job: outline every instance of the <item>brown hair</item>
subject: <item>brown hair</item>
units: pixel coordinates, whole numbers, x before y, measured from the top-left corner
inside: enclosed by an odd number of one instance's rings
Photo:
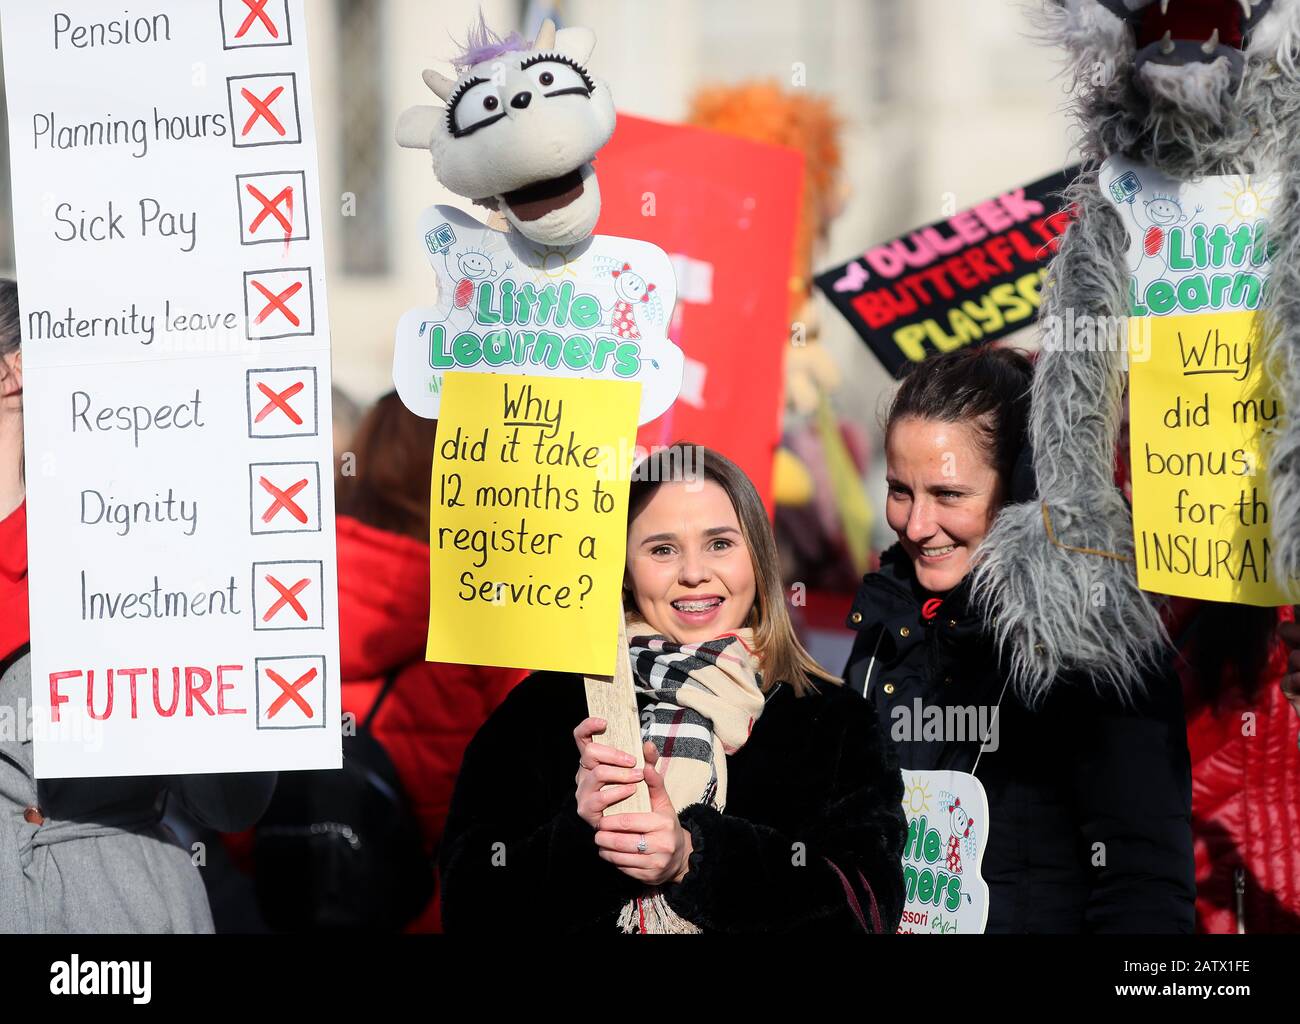
[[[816,679],[838,685],[843,681],[820,666],[798,640],[788,613],[777,548],[762,500],[752,482],[736,464],[714,450],[680,441],[649,455],[633,469],[629,498],[628,524],[632,523],[662,483],[690,480],[711,480],[723,488],[735,509],[742,533],[750,553],[756,581],[756,601],[744,625],[752,628],[766,692],[778,682],[787,682],[799,697],[813,691],[812,680]],[[633,604],[629,588],[625,585],[624,594],[625,608]]]
[[[6,378],[8,373],[3,360],[19,352],[21,344],[21,331],[17,284],[12,279],[0,278],[0,383]]]
[[[0,395],[10,374],[7,362],[9,358],[19,353],[21,346],[21,323],[17,284],[14,280],[0,277]],[[19,477],[25,482],[25,461],[20,453],[19,460]]]
[[[933,356],[913,366],[903,380],[891,404],[885,430],[886,437],[895,422],[906,417],[970,425],[989,463],[997,470],[1005,493],[1009,493],[1018,461],[1026,445],[1033,366],[1028,357],[1017,349],[981,346]]]
[[[421,418],[407,410],[395,392],[390,392],[378,400],[362,420],[352,441],[351,452],[344,454],[336,481],[336,509],[339,514],[350,516],[373,527],[428,542],[431,477],[438,421]],[[353,457],[355,475],[343,473],[349,464],[348,454]]]

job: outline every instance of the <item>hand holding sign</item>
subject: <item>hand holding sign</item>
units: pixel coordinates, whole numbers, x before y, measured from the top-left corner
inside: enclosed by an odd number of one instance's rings
[[[638,784],[643,781],[643,767],[638,767],[636,756],[594,740],[595,736],[605,732],[609,723],[605,719],[593,716],[583,720],[573,732],[579,753],[579,767],[575,777],[577,814],[595,830],[603,828],[603,816],[613,805],[630,798],[636,793]]]

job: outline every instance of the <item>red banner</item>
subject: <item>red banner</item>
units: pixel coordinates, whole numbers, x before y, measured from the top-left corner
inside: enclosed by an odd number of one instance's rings
[[[803,180],[802,156],[792,149],[756,143],[692,127],[663,124],[620,114],[613,140],[602,149],[596,166],[603,201],[598,233],[643,239],[657,244],[673,258],[679,295],[669,334],[687,357],[681,396],[667,413],[639,429],[638,444],[648,447],[683,440],[715,448],[739,464],[755,484],[771,515],[773,458],[779,440],[783,400],[783,361],[789,334],[789,276]]]

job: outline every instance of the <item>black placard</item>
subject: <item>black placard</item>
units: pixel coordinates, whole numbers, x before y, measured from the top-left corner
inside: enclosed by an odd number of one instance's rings
[[[991,342],[1035,321],[1040,306],[1042,276],[1073,214],[1063,206],[1061,194],[1081,169],[1075,166],[1020,188],[1014,189],[886,243],[872,247],[852,261],[817,276],[816,282],[894,377],[900,377],[909,366],[939,352]]]

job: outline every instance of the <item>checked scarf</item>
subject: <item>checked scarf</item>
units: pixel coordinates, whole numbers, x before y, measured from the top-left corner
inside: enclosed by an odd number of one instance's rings
[[[650,699],[641,712],[642,739],[653,741],[660,755],[657,765],[674,808],[680,810],[699,802],[723,811],[727,794],[727,755],[737,752],[746,741],[765,704],[751,630],[743,629],[698,644],[675,644],[642,622],[632,620],[627,627],[636,694]],[[657,890],[625,905],[618,921],[622,931],[631,933],[697,933],[699,928],[677,916]]]

